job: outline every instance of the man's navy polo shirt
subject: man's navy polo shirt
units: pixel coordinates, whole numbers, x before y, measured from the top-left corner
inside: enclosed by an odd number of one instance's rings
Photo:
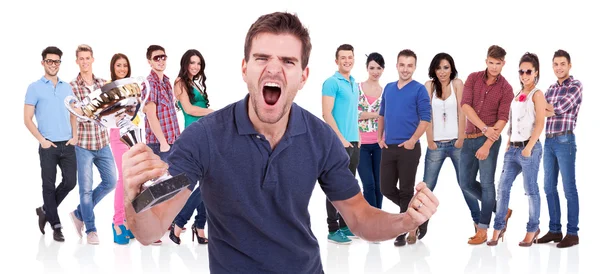
[[[172,147],[172,152],[168,159],[170,175],[185,173],[192,182],[199,181],[202,199],[206,207],[210,232],[209,251],[210,272],[215,273],[323,273],[318,242],[312,232],[308,205],[318,177],[324,182],[320,186],[331,201],[348,199],[361,192],[357,181],[348,168],[349,158],[341,142],[331,128],[324,122],[294,103],[291,108],[290,118],[287,129],[279,144],[272,151],[268,141],[253,128],[247,113],[248,95],[244,99],[215,112],[187,127]],[[189,188],[194,188],[195,182]]]

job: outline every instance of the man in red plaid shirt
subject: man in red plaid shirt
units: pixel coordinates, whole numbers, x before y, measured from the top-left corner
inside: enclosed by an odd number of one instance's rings
[[[163,159],[167,156],[171,146],[180,135],[180,131],[176,112],[174,96],[169,78],[164,73],[167,56],[163,47],[158,45],[150,45],[147,50],[146,56],[152,69],[147,79],[150,85],[149,89],[143,85],[142,96],[145,97],[147,92],[149,92],[148,98],[144,107],[145,116],[146,144],[158,155]]]
[[[174,95],[171,84],[168,77],[163,73],[165,72],[167,56],[163,47],[158,45],[150,45],[147,50],[146,57],[152,69],[147,79],[150,86],[149,89],[143,83],[142,94],[144,98],[149,91],[148,98],[144,106],[146,139],[146,143],[161,160],[165,160],[169,153],[171,146],[180,135],[179,125],[176,112]],[[153,243],[157,245],[163,244],[160,239]]]

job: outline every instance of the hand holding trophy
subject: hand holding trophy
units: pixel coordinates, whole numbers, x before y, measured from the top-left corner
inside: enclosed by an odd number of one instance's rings
[[[103,86],[98,90],[93,91],[80,102],[75,96],[67,96],[64,101],[67,108],[72,114],[84,121],[90,121],[104,128],[119,128],[122,142],[130,147],[142,142],[142,129],[131,122],[146,103],[149,91],[142,100],[142,83],[149,87],[148,81],[142,77],[134,78],[132,77],[116,80]],[[190,184],[189,180],[182,174],[173,177],[166,171],[162,176],[144,183],[140,193],[131,203],[136,213],[142,212],[171,198]]]

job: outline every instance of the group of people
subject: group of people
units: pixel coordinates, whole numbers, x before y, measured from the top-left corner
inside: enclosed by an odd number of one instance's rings
[[[358,84],[350,74],[354,64],[354,48],[346,43],[337,48],[335,58],[338,70],[322,84],[322,120],[293,102],[297,92],[303,88],[309,76],[308,62],[312,46],[308,31],[296,15],[284,12],[261,15],[249,28],[245,41],[241,75],[248,88],[248,96],[215,112],[208,108],[202,55],[192,49],[181,58],[181,69],[173,89],[164,73],[167,56],[161,46],[150,46],[146,55],[152,70],[148,77],[150,94],[145,109],[146,142],[121,151],[109,148],[107,133],[93,124],[75,120],[61,104],[65,95],[75,93],[80,99],[105,83],[91,74],[92,52],[89,46],[78,47],[76,58],[82,72],[70,85],[57,78],[62,52],[52,46],[42,53],[45,76],[30,86],[25,101],[26,125],[40,143],[44,205],[36,210],[43,234],[46,221],[53,227],[55,240],[64,240],[56,208],[75,184],[75,170],[79,171],[81,205],[71,215],[79,232],[85,226],[89,242],[97,242],[92,209],[115,185],[115,160],[119,169],[115,208],[114,234],[136,239],[143,245],[156,243],[169,228],[170,239],[179,244],[179,234],[195,208],[200,213],[193,230],[201,231],[206,220],[210,229],[209,255],[211,272],[280,272],[323,273],[317,240],[312,232],[308,204],[316,183],[325,191],[329,242],[350,243],[350,236],[374,242],[394,239],[397,246],[414,243],[426,235],[429,220],[440,203],[433,193],[442,164],[447,156],[453,161],[458,181],[474,222],[475,234],[468,243],[495,245],[504,234],[511,211],[508,207],[509,191],[517,175],[522,171],[526,192],[530,200],[530,219],[522,246],[555,240],[561,248],[577,244],[578,203],[575,182],[575,137],[573,132],[581,100],[582,85],[569,74],[570,55],[561,49],[554,54],[553,65],[557,80],[544,95],[536,86],[539,76],[539,60],[535,54],[525,53],[519,63],[520,91],[516,94],[501,73],[506,53],[500,46],[491,46],[488,51],[485,71],[471,73],[464,83],[458,78],[454,60],[446,53],[436,54],[429,67],[430,80],[423,84],[412,79],[417,63],[417,55],[410,49],[401,50],[395,61],[399,79],[382,87],[378,81],[385,68],[384,56],[375,52],[367,56],[368,80]],[[185,174],[191,185],[172,198],[143,212],[136,213],[130,202],[139,194],[141,185],[166,171],[172,174]],[[539,139],[546,122],[544,152],[545,188],[550,212],[550,231],[539,240],[539,200],[537,176],[543,151]],[[508,139],[497,201],[494,178],[502,131],[508,125]],[[557,180],[560,171],[569,209],[566,238],[562,236]],[[420,139],[425,133],[427,140],[424,182],[414,184],[421,155]],[[129,64],[115,59],[111,64],[112,80],[129,76]],[[99,167],[103,183],[91,191],[91,163]],[[381,211],[383,196],[399,206],[398,214]],[[185,129],[180,134],[176,116],[176,106],[182,109],[186,118]],[[54,188],[56,165],[62,168],[63,182]],[[492,212],[496,212],[493,236],[489,242],[487,230],[491,222]],[[356,178],[357,169],[363,186],[363,194]],[[35,112],[38,128],[30,121]]]
[[[98,244],[99,240],[95,223],[94,207],[114,189],[113,241],[118,244],[127,244],[135,237],[129,228],[126,220],[124,203],[122,157],[129,148],[121,139],[120,129],[116,126],[109,129],[88,121],[79,120],[67,110],[64,99],[72,94],[80,101],[109,82],[131,77],[131,65],[127,56],[121,53],[114,54],[110,62],[110,81],[95,76],[92,70],[94,59],[92,47],[84,44],[78,46],[75,52],[79,73],[69,84],[58,77],[63,52],[59,48],[51,46],[42,51],[42,64],[45,72],[43,77],[29,85],[25,98],[25,125],[39,142],[39,150],[42,178],[43,206],[36,208],[40,231],[45,234],[46,223],[51,225],[55,241],[64,241],[61,222],[57,212],[57,207],[74,187],[78,184],[80,203],[69,215],[80,238],[85,234],[88,244]],[[178,109],[183,112],[185,127],[214,111],[210,106],[206,88],[205,61],[199,50],[191,49],[182,54],[180,72],[172,87],[169,77],[164,74],[167,57],[164,48],[158,45],[150,45],[147,50],[146,56],[151,69],[147,81],[149,86],[142,85],[142,97],[148,97],[143,110],[131,121],[138,127],[141,120],[140,115],[144,116],[146,144],[163,159],[169,154],[170,147],[181,134],[177,114]],[[197,211],[195,221],[192,226],[193,240],[196,236],[200,244],[208,243],[204,230],[206,211],[197,189],[186,205],[172,221],[169,238],[177,244],[181,242],[180,235],[191,216]],[[100,173],[101,182],[94,188],[92,172],[94,164]],[[57,167],[61,168],[62,182],[55,187]],[[35,115],[37,126],[32,122]],[[159,238],[154,244],[162,243]]]
[[[471,73],[464,82],[459,78],[454,60],[451,55],[442,52],[434,56],[429,65],[428,73],[430,80],[422,84],[412,79],[417,63],[417,56],[412,50],[406,49],[399,52],[396,65],[399,79],[384,86],[378,82],[385,67],[384,57],[376,51],[367,56],[366,67],[369,76],[366,81],[357,83],[351,74],[354,63],[354,47],[344,43],[336,51],[337,72],[323,83],[323,118],[331,126],[346,149],[350,160],[349,169],[354,175],[357,169],[362,183],[364,196],[371,206],[381,208],[383,195],[405,212],[412,195],[421,154],[420,139],[425,133],[427,142],[423,180],[429,189],[434,190],[444,160],[449,157],[454,166],[456,177],[473,220],[475,233],[467,242],[475,245],[485,243],[493,247],[503,238],[512,210],[508,208],[511,188],[517,176],[522,172],[525,192],[529,200],[529,220],[526,227],[527,232],[519,246],[529,246],[533,243],[558,242],[557,247],[568,247],[578,244],[578,198],[575,180],[575,161],[576,147],[574,131],[582,98],[582,83],[570,75],[571,61],[569,53],[563,50],[556,51],[552,60],[557,81],[544,93],[537,86],[540,75],[540,63],[537,54],[527,52],[520,58],[518,73],[521,88],[516,93],[501,72],[505,63],[506,50],[496,44],[488,48],[485,70]],[[332,205],[327,200],[328,241],[347,245],[354,235]],[[539,239],[540,196],[537,181],[542,155],[544,155],[544,184],[550,217],[550,231]],[[568,209],[567,235],[563,238],[560,222],[560,208],[557,187],[558,172],[562,177]],[[394,243],[397,247],[413,243],[427,235],[428,220],[414,230],[397,237]],[[501,133],[506,126],[508,132],[502,172],[499,183],[495,182],[497,160],[502,141]],[[495,211],[494,232],[489,242],[487,231]],[[539,140],[546,124],[545,150]]]

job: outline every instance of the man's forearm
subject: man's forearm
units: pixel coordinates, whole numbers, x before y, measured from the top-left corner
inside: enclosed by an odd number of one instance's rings
[[[475,111],[470,105],[464,104],[462,107],[463,112],[469,121],[478,128],[481,129],[487,126],[484,122],[480,119]]]
[[[365,216],[363,220],[359,219],[354,223],[348,224],[353,233],[364,240],[377,242],[384,241],[395,238],[399,235],[406,233],[411,229],[404,226],[401,220],[405,217],[405,213],[396,214],[392,214],[373,207],[365,208],[367,212],[358,215]]]
[[[378,119],[378,129],[377,133],[378,137],[378,142],[382,140],[383,140],[384,132],[384,128],[385,124],[384,121],[384,117],[380,115]]]
[[[498,132],[498,134],[502,134],[501,133],[504,128],[506,124],[506,121],[502,120],[498,120],[495,124],[494,127]],[[486,146],[488,149],[491,148],[491,147],[495,141],[489,138],[484,142],[483,146]]]
[[[507,122],[504,120],[499,120],[495,123],[494,128],[500,133],[501,133],[506,125]]]
[[[323,117],[325,121],[334,131],[340,140],[344,140],[345,139],[339,130],[339,129],[332,114],[330,113],[325,113],[324,112]]]
[[[41,134],[34,123],[30,120],[25,120],[25,125],[30,132],[36,140],[41,143],[41,142],[45,140],[45,139]]]
[[[148,115],[149,125],[150,123],[150,128],[156,137],[160,144],[166,144],[168,143],[163,132],[157,117],[154,115]]]
[[[417,128],[411,137],[411,139],[415,141],[415,142],[418,141],[425,132],[429,126],[430,124],[430,122],[424,121],[420,121],[420,122]]]
[[[72,130],[72,138],[74,138],[78,137],[78,126],[77,117],[75,115],[71,114],[70,117],[70,122]]]

